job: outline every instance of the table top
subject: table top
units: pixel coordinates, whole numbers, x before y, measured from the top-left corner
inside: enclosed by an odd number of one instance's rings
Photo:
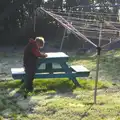
[[[49,52],[45,54],[49,55],[45,58],[39,58],[38,61],[38,65],[42,63],[42,64],[45,63],[63,63],[68,61],[69,56],[63,52]]]
[[[69,56],[63,52],[49,52],[45,54],[49,55],[45,58],[68,58]]]

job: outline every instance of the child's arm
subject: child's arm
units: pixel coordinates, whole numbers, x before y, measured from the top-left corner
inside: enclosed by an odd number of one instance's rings
[[[40,52],[39,49],[35,48],[32,48],[32,53],[37,57],[43,57],[43,58],[47,57],[47,54],[43,53]]]

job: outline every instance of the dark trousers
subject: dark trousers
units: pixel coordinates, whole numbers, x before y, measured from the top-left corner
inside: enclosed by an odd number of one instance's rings
[[[36,70],[36,66],[28,67],[25,66],[25,71],[26,75],[25,73],[24,85],[25,89],[29,92],[32,92],[33,90],[33,82]]]

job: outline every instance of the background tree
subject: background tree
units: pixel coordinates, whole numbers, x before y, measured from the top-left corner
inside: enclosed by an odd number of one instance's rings
[[[41,5],[46,8],[51,9],[62,9],[60,10],[66,9],[68,10],[73,7],[79,5],[84,6],[95,5],[93,6],[101,5],[101,7],[99,9],[96,7],[91,8],[89,7],[81,7],[81,9],[83,12],[87,12],[94,11],[100,13],[112,13],[117,16],[111,19],[115,21],[118,20],[118,17],[117,17],[119,11],[119,7],[110,7],[110,5],[116,5],[120,3],[120,0],[49,0],[46,2],[43,0],[0,0],[0,42],[1,46],[3,43],[6,44],[12,44],[16,41],[17,41],[16,44],[19,43],[21,43],[25,41],[30,37],[33,37],[37,35],[44,35],[44,36],[53,40],[56,32],[59,27],[57,23],[52,19],[49,17],[47,17],[40,15],[39,19],[37,21],[37,30],[35,34],[33,31],[33,24],[34,10]],[[102,4],[103,5],[105,6],[102,7]],[[104,17],[108,18],[105,16],[104,16]],[[47,28],[47,32],[46,30]]]

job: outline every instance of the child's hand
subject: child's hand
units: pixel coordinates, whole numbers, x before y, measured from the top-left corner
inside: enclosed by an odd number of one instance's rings
[[[48,55],[46,54],[44,54],[45,59]]]
[[[39,57],[46,58],[48,55],[45,53],[39,53],[42,55]]]
[[[45,54],[45,58],[46,57],[49,55]]]

